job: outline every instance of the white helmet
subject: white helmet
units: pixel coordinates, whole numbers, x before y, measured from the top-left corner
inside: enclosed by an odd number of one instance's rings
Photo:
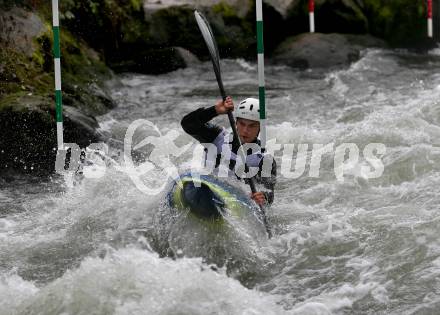
[[[248,98],[239,103],[238,107],[235,112],[236,114],[235,113],[236,118],[242,118],[255,121],[260,121],[260,115],[259,100],[254,98]]]

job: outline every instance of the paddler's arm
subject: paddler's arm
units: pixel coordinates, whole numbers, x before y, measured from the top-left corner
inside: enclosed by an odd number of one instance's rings
[[[193,137],[201,143],[212,143],[221,131],[220,127],[208,122],[218,115],[214,106],[207,108],[200,108],[188,114],[182,119],[181,124],[184,131]]]
[[[192,136],[201,143],[212,143],[217,137],[222,130],[222,128],[216,125],[208,122],[220,114],[224,114],[233,107],[232,99],[228,97],[225,102],[219,100],[216,105],[211,107],[198,109],[186,115],[181,121],[181,125],[185,132]]]

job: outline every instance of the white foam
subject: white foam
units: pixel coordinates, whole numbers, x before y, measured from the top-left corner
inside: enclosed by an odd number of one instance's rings
[[[244,288],[238,281],[228,278],[222,270],[215,272],[201,262],[201,259],[192,259],[184,258],[176,261],[169,259],[160,259],[157,254],[134,248],[128,248],[115,251],[110,250],[104,258],[86,258],[78,269],[69,271],[60,278],[43,288],[23,305],[29,314],[51,314],[50,310],[55,310],[59,313],[77,314],[81,313],[130,314],[170,314],[178,312],[180,314],[281,314],[285,313],[282,308],[277,305],[274,297],[255,291]]]
[[[24,280],[14,272],[10,272],[8,273],[0,274],[0,314],[12,314],[15,309],[16,311],[20,304],[27,300],[36,294],[39,290],[34,283]]]
[[[243,59],[236,59],[236,61],[239,65],[241,67],[245,70],[248,71],[254,71],[258,68],[257,67],[255,63],[250,63]]]

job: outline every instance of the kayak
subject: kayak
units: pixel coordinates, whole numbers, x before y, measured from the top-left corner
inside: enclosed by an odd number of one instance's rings
[[[230,264],[228,268],[239,270],[242,263],[248,266],[260,260],[261,256],[255,253],[255,249],[260,247],[267,239],[267,233],[261,218],[260,209],[250,197],[246,190],[238,187],[245,186],[233,179],[220,179],[211,175],[193,175],[186,173],[171,182],[166,194],[165,205],[157,217],[155,227],[155,240],[154,245],[163,255],[194,257],[203,257],[208,263],[223,266]]]
[[[261,224],[261,213],[259,208],[255,202],[242,190],[225,181],[220,180],[212,175],[193,175],[187,173],[180,176],[173,184],[167,196],[168,204],[171,207],[181,211],[188,211],[191,216],[203,221],[222,225],[227,218],[244,219],[250,216],[255,216]]]

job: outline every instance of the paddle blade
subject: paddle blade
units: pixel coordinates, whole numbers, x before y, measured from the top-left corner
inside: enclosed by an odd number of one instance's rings
[[[217,45],[214,37],[213,32],[206,18],[199,12],[195,9],[194,15],[199,28],[201,32],[210,54],[214,69],[216,77],[223,99],[227,98],[226,97],[221,77],[220,63],[220,59]]]
[[[219,66],[219,55],[217,45],[214,37],[213,32],[207,20],[201,13],[196,10],[194,13],[196,20],[196,21],[209,50],[211,56],[213,60],[218,65],[217,68],[221,68]]]

